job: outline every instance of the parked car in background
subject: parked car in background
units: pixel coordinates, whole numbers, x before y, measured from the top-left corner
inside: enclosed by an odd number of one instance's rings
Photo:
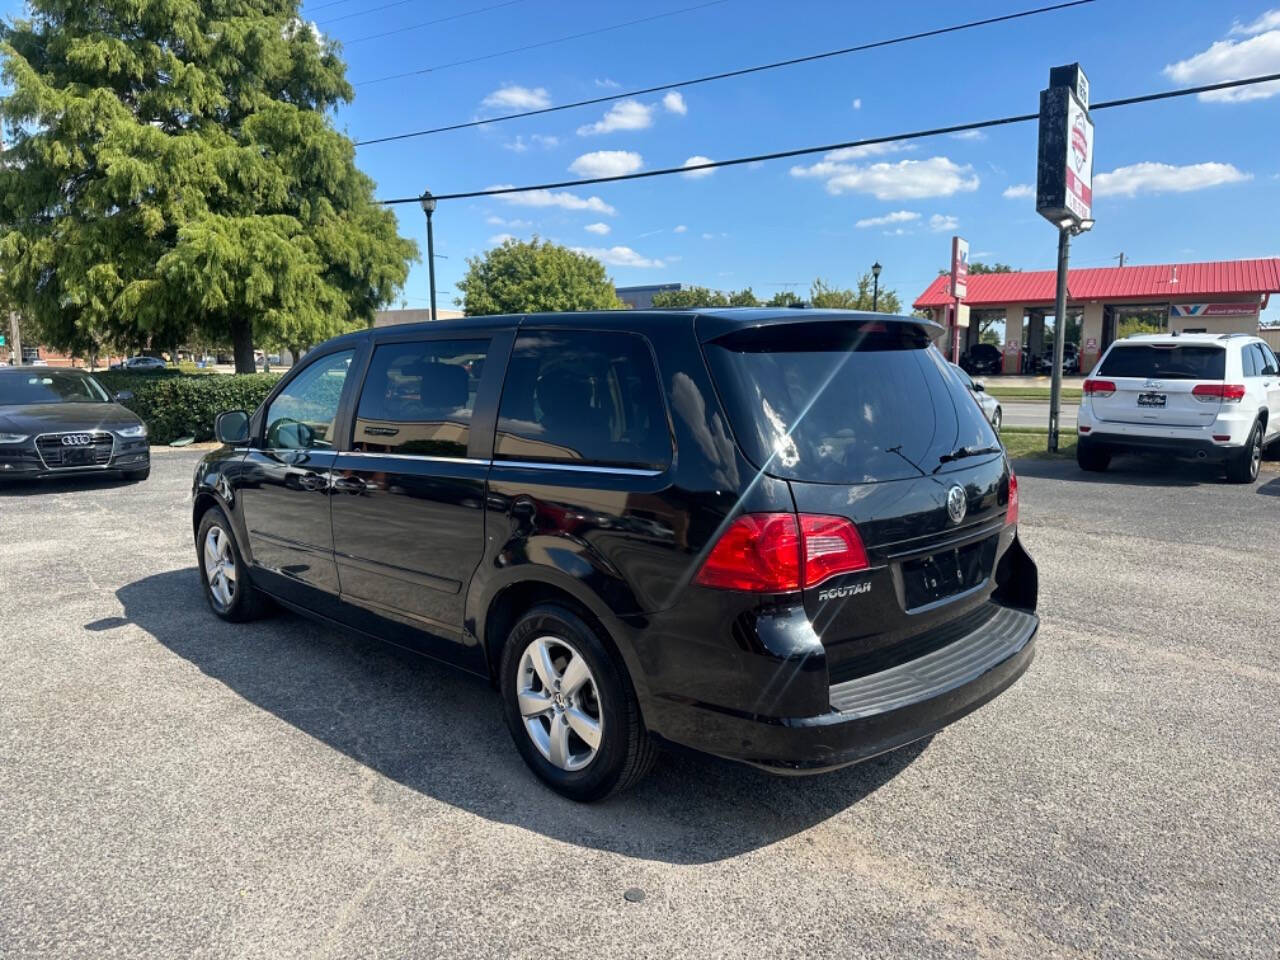
[[[147,356],[138,356],[125,359],[119,363],[110,365],[110,369],[134,372],[152,372],[166,370],[166,364],[163,359]]]
[[[979,405],[997,433],[999,433],[1002,422],[1002,410],[999,401],[988,393],[983,382],[972,378],[969,374],[957,365],[952,364],[954,371],[974,399]]]
[[[1003,368],[1003,356],[999,347],[993,344],[979,343],[971,346],[960,359],[960,367],[972,375],[991,374],[999,374]]]
[[[146,426],[139,417],[118,402],[132,398],[130,393],[111,395],[91,376],[80,371],[43,367],[0,367],[0,479],[22,477],[31,478],[119,471],[127,480],[142,481],[150,474],[149,449]]]
[[[213,614],[233,622],[260,615],[271,601],[431,655],[489,679],[496,688],[516,749],[545,784],[574,800],[596,800],[637,780],[663,741],[781,772],[816,772],[844,766],[918,740],[979,707],[1017,680],[1031,661],[1036,630],[1037,568],[1018,540],[1018,484],[997,437],[931,341],[941,330],[926,319],[836,311],[747,309],[493,316],[358,331],[316,347],[280,381],[257,412],[223,412],[214,427],[224,447],[205,456],[194,473],[192,527],[202,583]]]
[[[1173,334],[1169,335],[1137,335],[1112,343],[1083,387],[1083,398],[1078,415],[1077,459],[1082,470],[1105,471],[1114,455],[1122,453],[1159,453],[1222,464],[1230,481],[1250,484],[1257,479],[1264,446],[1280,440],[1280,362],[1263,339],[1245,334]]]

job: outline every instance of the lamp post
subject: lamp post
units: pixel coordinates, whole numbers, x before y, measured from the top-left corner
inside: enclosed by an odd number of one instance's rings
[[[880,263],[877,261],[873,263],[871,270],[873,277],[873,312],[878,312],[878,281],[882,268]]]
[[[438,318],[436,307],[436,288],[434,270],[434,260],[432,216],[436,206],[436,200],[429,190],[424,190],[420,200],[421,206],[426,216],[427,232],[429,279],[431,320],[435,322]]]

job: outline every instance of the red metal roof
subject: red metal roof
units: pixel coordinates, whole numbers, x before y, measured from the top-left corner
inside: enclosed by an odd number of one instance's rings
[[[1172,301],[1189,301],[1214,296],[1280,293],[1280,258],[1081,269],[1068,269],[1068,292],[1070,301],[1145,299],[1155,298]],[[1015,304],[1053,303],[1055,296],[1056,271],[1047,270],[1011,273],[971,275],[968,279],[968,293],[964,302],[974,308]],[[948,294],[949,276],[944,274],[935,279],[913,305],[917,308],[941,307],[953,303]]]

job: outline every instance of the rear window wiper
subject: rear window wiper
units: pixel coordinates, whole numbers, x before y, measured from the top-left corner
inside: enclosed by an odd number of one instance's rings
[[[944,464],[966,458],[988,454],[1001,452],[1002,448],[998,445],[985,447],[963,446],[939,457],[939,466],[932,472],[937,473]]]

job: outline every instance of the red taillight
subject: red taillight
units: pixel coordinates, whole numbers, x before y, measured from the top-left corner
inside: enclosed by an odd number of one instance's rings
[[[707,587],[755,592],[793,592],[804,587],[813,587],[834,575],[867,569],[869,565],[865,550],[855,525],[846,518],[813,514],[762,513],[740,515],[719,538],[695,579],[696,583]]]
[[[1116,390],[1116,386],[1114,382],[1106,380],[1086,379],[1083,384],[1083,392],[1085,396],[1089,396],[1108,397],[1114,394]]]
[[[1243,384],[1214,383],[1205,383],[1194,386],[1192,393],[1197,399],[1203,402],[1211,402],[1217,400],[1230,403],[1239,402],[1244,398],[1246,389]]]
[[[802,514],[800,520],[804,550],[803,581],[806,588],[813,587],[835,575],[868,569],[869,565],[865,549],[855,525],[845,517]]]
[[[1019,509],[1018,483],[1016,473],[1010,468],[1008,506],[1005,522],[1006,526],[1018,523]]]

